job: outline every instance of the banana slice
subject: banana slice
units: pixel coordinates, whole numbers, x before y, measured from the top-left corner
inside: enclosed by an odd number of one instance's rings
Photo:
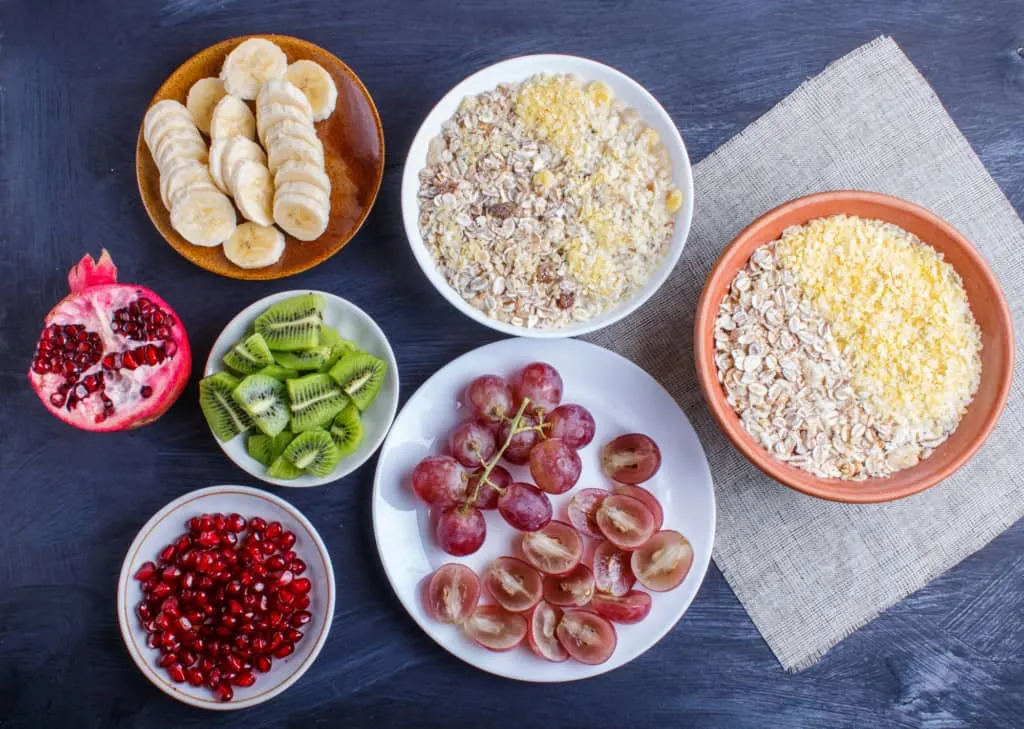
[[[170,209],[173,215],[174,209],[193,193],[204,191],[215,192],[219,194],[223,194],[210,182],[202,180],[190,183],[170,194],[168,198],[170,205]]]
[[[291,160],[302,161],[314,164],[321,168],[325,167],[325,159],[323,150],[300,138],[294,137],[290,138],[281,138],[273,145],[269,147],[268,156],[268,167],[272,173],[276,173],[277,169],[284,163]]]
[[[314,121],[321,121],[329,117],[335,109],[338,96],[337,88],[331,75],[320,65],[310,60],[299,60],[287,67],[286,78],[304,93],[311,107]]]
[[[157,122],[174,117],[178,117],[191,121],[191,117],[186,107],[179,102],[174,100],[167,99],[156,103],[148,110],[144,118],[143,125],[143,135],[147,145],[151,145],[152,139],[152,131]]]
[[[220,139],[212,139],[209,151],[208,163],[211,177],[215,185],[224,193],[229,193],[224,174],[223,161],[225,151],[232,139]]]
[[[331,191],[331,182],[326,173],[319,167],[310,163],[295,160],[283,163],[277,170],[274,177],[275,187],[279,188],[283,185],[294,182],[311,185],[321,190],[329,196]]]
[[[244,41],[229,53],[224,62],[220,75],[228,93],[245,100],[255,99],[263,83],[269,80],[284,78],[287,71],[287,58],[283,51],[274,43],[265,39],[255,38]]]
[[[244,101],[232,95],[225,95],[216,105],[211,116],[210,133],[212,139],[241,136],[254,140],[256,128],[255,119],[252,112]]]
[[[245,218],[261,225],[273,225],[273,205],[275,189],[272,177],[267,167],[260,163],[250,160],[241,160],[234,168],[232,175],[229,179],[229,185],[239,210]]]
[[[199,130],[205,134],[209,135],[212,114],[216,105],[227,93],[222,80],[214,76],[196,81],[189,90],[186,101],[186,107]]]
[[[302,194],[286,192],[282,194],[275,195],[273,210],[274,221],[288,234],[301,241],[312,241],[320,237],[325,231],[329,222],[329,211],[319,200]]]
[[[274,104],[290,105],[298,107],[308,118],[312,124],[313,118],[312,109],[307,98],[299,88],[287,80],[269,80],[263,84],[256,100],[257,108]]]
[[[193,141],[172,141],[162,147],[157,159],[157,165],[161,172],[169,171],[177,159],[193,159],[204,163],[208,161],[208,151],[205,143]]]
[[[270,266],[277,262],[283,254],[286,242],[284,234],[274,226],[264,226],[249,221],[237,226],[232,234],[223,244],[223,251],[227,259],[239,267],[249,269]]]
[[[195,245],[207,247],[214,247],[222,243],[234,232],[236,225],[236,217],[234,205],[228,197],[213,187],[205,187],[202,183],[198,183],[184,190],[173,202],[171,216],[172,225],[186,240]]]
[[[273,126],[287,119],[312,127],[312,121],[298,108],[292,105],[278,104],[270,104],[257,107],[257,129],[260,141],[265,144],[265,133]]]
[[[149,129],[147,143],[153,153],[158,153],[160,143],[170,135],[186,135],[194,137],[199,141],[203,141],[202,137],[192,120],[175,114],[157,119]]]
[[[297,137],[322,150],[323,145],[312,126],[300,123],[290,119],[285,119],[266,129],[264,135],[265,145],[270,149],[282,138]]]
[[[207,166],[197,161],[189,160],[187,164],[180,164],[174,167],[166,174],[160,174],[160,189],[162,201],[167,209],[171,209],[171,199],[172,195],[194,183],[203,182],[212,184],[212,180]]]
[[[221,160],[221,170],[222,178],[230,194],[234,195],[230,183],[236,166],[243,161],[250,160],[266,166],[266,155],[261,147],[253,141],[243,137],[236,137],[228,141]]]
[[[330,198],[327,192],[315,185],[309,183],[292,181],[294,182],[285,182],[279,187],[275,186],[275,191],[278,196],[291,194],[295,194],[314,199],[320,206],[324,208],[329,216],[330,208]]]
[[[166,149],[174,144],[185,145],[200,145],[205,148],[206,144],[199,132],[193,126],[190,131],[183,128],[175,128],[163,133],[160,137],[156,139],[153,149],[153,155],[156,160],[165,159],[167,155]]]

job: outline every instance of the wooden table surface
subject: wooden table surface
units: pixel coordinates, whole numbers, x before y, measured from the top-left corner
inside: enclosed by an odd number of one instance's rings
[[[1021,0],[964,0],[851,2],[706,0],[692,2],[521,0],[516,2],[381,0],[339,2],[195,0],[64,2],[5,0],[0,6],[0,380],[0,727],[606,727],[1022,727],[1024,717],[1024,522],[842,643],[816,667],[795,676],[783,672],[715,567],[684,620],[660,644],[632,664],[597,679],[571,685],[539,686],[496,679],[451,659],[417,628],[397,603],[381,571],[370,530],[369,503],[374,461],[332,487],[295,493],[275,488],[311,517],[332,551],[341,595],[327,646],[305,677],[280,698],[250,711],[217,715],[176,703],[151,686],[129,659],[119,636],[114,609],[117,571],[136,530],[168,500],[211,483],[252,483],[225,458],[210,436],[198,408],[195,381],[161,422],[135,432],[101,436],[74,431],[46,414],[24,379],[43,317],[65,290],[65,272],[84,252],[110,248],[125,280],[152,286],[174,306],[188,326],[198,363],[230,316],[258,297],[296,287],[321,288],[349,298],[376,318],[390,338],[400,363],[403,399],[440,366],[497,335],[459,315],[431,288],[414,263],[402,233],[398,197],[403,159],[419,123],[437,99],[466,74],[498,60],[523,53],[562,52],[598,58],[637,79],[658,97],[676,121],[696,163],[830,62],[880,34],[891,34],[923,73],[1016,209],[1024,212],[1024,11]],[[385,125],[388,160],[381,196],[366,226],[347,249],[318,268],[289,280],[257,284],[223,279],[192,266],[163,242],[145,215],[134,179],[134,141],[146,104],[163,79],[188,56],[224,37],[255,32],[291,33],[325,46],[357,70],[374,96]]]

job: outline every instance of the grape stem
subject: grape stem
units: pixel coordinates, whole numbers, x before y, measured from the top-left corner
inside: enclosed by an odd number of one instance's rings
[[[483,470],[478,478],[472,495],[466,502],[463,508],[464,511],[474,506],[478,498],[482,486],[487,483],[490,475],[494,468],[499,462],[503,455],[510,445],[512,438],[520,433],[534,428],[535,426],[520,427],[523,415],[529,403],[529,398],[524,398],[515,416],[512,420],[508,435],[502,445],[485,465]]]

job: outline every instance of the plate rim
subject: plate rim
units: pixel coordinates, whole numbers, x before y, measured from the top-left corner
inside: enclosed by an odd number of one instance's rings
[[[333,621],[336,604],[337,588],[333,565],[328,548],[312,522],[296,507],[277,495],[255,487],[229,484],[218,484],[190,491],[170,501],[153,514],[140,528],[126,551],[118,577],[115,608],[117,613],[120,634],[126,650],[141,673],[163,693],[181,702],[198,708],[217,711],[231,711],[249,708],[275,698],[296,683],[315,662],[326,643]],[[143,543],[155,527],[174,511],[186,504],[220,494],[237,492],[273,503],[294,518],[305,529],[325,567],[328,593],[324,617],[324,626],[309,655],[292,673],[273,688],[257,696],[228,702],[205,700],[201,701],[186,693],[175,691],[171,685],[156,677],[156,670],[145,661],[130,635],[133,631],[129,623],[131,614],[127,605],[127,588],[131,579],[131,559],[142,547]]]
[[[245,269],[235,266],[225,271],[215,270],[193,259],[168,238],[157,224],[151,204],[155,205],[159,201],[150,201],[144,192],[143,173],[144,158],[148,151],[144,136],[145,112],[140,122],[136,142],[135,165],[136,187],[144,208],[152,226],[160,236],[174,251],[194,265],[216,275],[237,280],[263,281],[287,278],[312,269],[329,260],[353,240],[365,224],[376,203],[381,188],[386,167],[386,150],[383,123],[375,102],[366,85],[350,66],[324,47],[296,36],[274,33],[258,34],[231,36],[198,50],[180,63],[162,81],[146,106],[146,112],[162,98],[166,86],[186,65],[199,55],[251,39],[264,39],[269,40],[284,39],[297,45],[313,47],[339,65],[356,84],[372,111],[380,152],[371,194],[358,220],[347,236],[339,239],[334,248],[321,257],[287,272],[271,272],[266,269]]]
[[[349,300],[332,293],[311,288],[288,290],[267,295],[249,304],[228,321],[212,343],[204,365],[201,379],[226,369],[212,369],[216,364],[212,358],[228,329],[245,317],[255,319],[256,315],[250,312],[260,306],[267,306],[292,297],[309,293],[313,293],[339,301],[359,312],[376,332],[384,345],[387,357],[386,361],[389,371],[386,376],[393,377],[395,384],[395,394],[390,404],[385,426],[371,449],[363,459],[343,472],[341,466],[326,477],[301,476],[291,481],[273,478],[264,473],[255,472],[238,461],[227,449],[227,444],[239,436],[225,443],[215,436],[206,423],[211,436],[231,462],[250,476],[271,485],[295,489],[315,488],[332,484],[350,475],[377,454],[389,433],[397,415],[400,398],[400,382],[397,358],[389,340],[380,326],[365,310]],[[298,482],[305,478],[310,481]]]
[[[696,431],[682,407],[659,381],[631,360],[618,353],[594,343],[572,338],[551,340],[548,346],[566,345],[571,347],[582,346],[587,349],[597,349],[623,361],[629,366],[638,370],[652,382],[677,409],[694,437],[703,456],[703,472],[710,489],[709,545],[706,559],[699,564],[695,561],[694,566],[699,568],[699,579],[693,595],[683,606],[680,614],[653,639],[648,647],[632,658],[613,667],[593,666],[595,672],[585,676],[574,676],[562,678],[535,678],[515,676],[486,668],[453,653],[442,641],[427,630],[395,587],[395,577],[383,555],[380,524],[381,484],[384,459],[378,458],[371,496],[371,515],[375,547],[389,587],[403,609],[422,632],[453,658],[483,672],[503,678],[527,683],[544,684],[570,683],[595,678],[628,665],[652,649],[677,626],[696,600],[710,567],[717,529],[717,499],[709,461]],[[484,349],[508,346],[515,341],[526,347],[534,344],[536,340],[512,337],[492,342],[474,348],[453,359],[435,372],[417,388],[407,400],[396,417],[395,422],[420,393],[437,380],[450,367]],[[381,447],[381,454],[388,447],[393,428]]]
[[[630,76],[607,64],[582,56],[560,53],[538,53],[520,55],[498,61],[472,72],[452,86],[428,111],[412,139],[404,164],[399,193],[400,208],[407,242],[422,272],[439,294],[462,314],[484,326],[509,336],[530,339],[555,339],[580,336],[601,330],[629,316],[646,303],[662,288],[677,265],[686,246],[691,229],[695,207],[695,188],[692,162],[678,126],[661,103],[646,87]],[[673,177],[684,182],[680,187],[684,192],[683,208],[677,213],[676,222],[682,233],[677,250],[670,249],[649,283],[654,284],[647,294],[640,294],[622,305],[621,311],[604,318],[598,317],[556,329],[532,329],[497,321],[465,302],[440,274],[418,231],[418,201],[414,199],[408,206],[406,189],[419,184],[415,181],[424,164],[413,165],[412,152],[426,135],[426,126],[438,113],[441,106],[460,93],[465,86],[481,76],[516,63],[543,63],[549,61],[566,61],[579,62],[600,70],[631,86],[650,103],[655,113],[671,131],[673,144],[677,144],[685,163],[679,175],[673,170]],[[415,205],[415,211],[406,209]]]

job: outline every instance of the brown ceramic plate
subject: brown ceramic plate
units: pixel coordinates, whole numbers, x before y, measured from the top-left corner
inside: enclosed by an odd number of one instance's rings
[[[896,197],[869,192],[839,191],[816,194],[794,200],[766,213],[745,229],[725,250],[708,277],[698,307],[695,323],[695,356],[699,382],[712,413],[729,439],[755,466],[780,483],[807,494],[834,501],[860,503],[888,501],[916,494],[946,479],[973,456],[991,432],[1003,410],[1012,381],[1014,362],[1014,335],[1008,306],[997,280],[975,247],[955,228],[926,209]],[[938,250],[962,277],[974,317],[982,331],[982,376],[980,387],[956,431],[932,455],[915,466],[882,479],[876,478],[857,482],[818,478],[772,457],[744,429],[726,399],[717,377],[714,359],[714,323],[719,306],[733,278],[758,246],[779,238],[785,228],[839,213],[891,222]]]
[[[293,37],[278,35],[258,35],[228,39],[199,52],[177,68],[158,90],[150,105],[165,99],[174,99],[184,103],[189,89],[198,79],[219,75],[224,59],[230,51],[248,38],[259,37],[273,41],[285,52],[290,63],[300,59],[314,60],[330,73],[338,89],[338,99],[335,111],[329,118],[314,125],[324,147],[327,173],[332,183],[331,218],[327,229],[319,239],[304,244],[286,235],[287,243],[284,255],[275,265],[258,269],[242,269],[227,260],[220,247],[210,248],[191,245],[171,227],[170,214],[161,201],[158,169],[145,143],[141,127],[137,138],[136,167],[139,190],[150,218],[168,243],[187,259],[213,273],[237,279],[260,280],[288,277],[314,267],[340,250],[358,231],[372,207],[381,184],[384,167],[384,139],[381,121],[371,96],[355,73],[339,59],[321,47]],[[344,184],[347,177],[354,184]]]

